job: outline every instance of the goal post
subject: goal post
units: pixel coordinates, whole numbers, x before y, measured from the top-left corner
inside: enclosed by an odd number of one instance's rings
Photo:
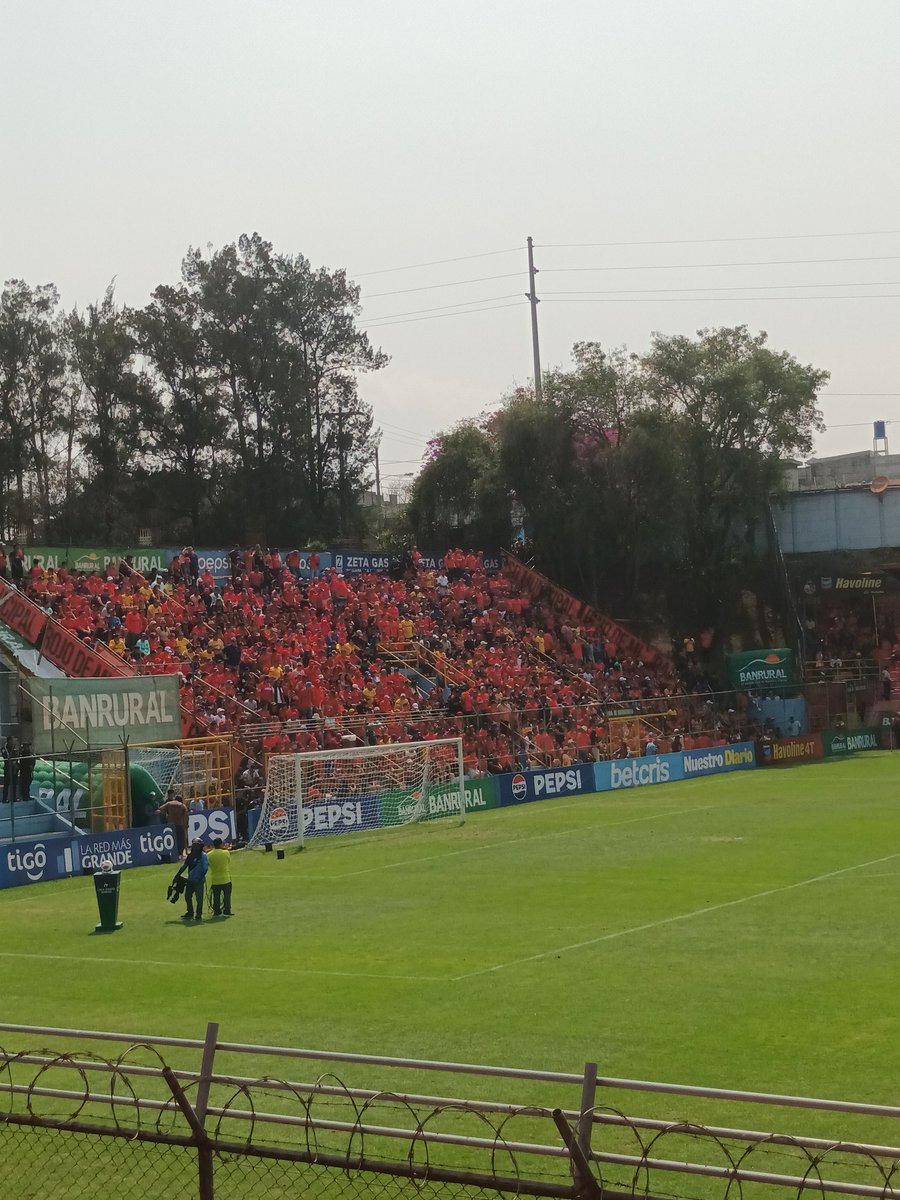
[[[307,838],[406,825],[446,817],[456,817],[461,825],[465,820],[465,777],[462,738],[453,738],[319,751],[275,754],[268,758],[265,789],[259,820],[249,843],[249,847],[292,843],[301,848]]]

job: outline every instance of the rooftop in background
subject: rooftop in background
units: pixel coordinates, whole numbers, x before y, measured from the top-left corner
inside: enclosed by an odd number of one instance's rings
[[[869,449],[844,454],[811,459],[804,465],[793,463],[785,463],[785,486],[790,491],[820,490],[868,485],[879,476],[885,476],[892,480],[900,478],[900,454],[885,454]]]

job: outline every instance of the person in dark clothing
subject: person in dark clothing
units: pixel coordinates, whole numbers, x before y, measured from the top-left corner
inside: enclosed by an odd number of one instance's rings
[[[12,582],[16,587],[21,587],[24,579],[25,569],[25,556],[23,551],[18,542],[14,542],[12,549],[9,555],[9,563]]]
[[[29,743],[23,743],[22,750],[18,763],[19,791],[21,801],[27,801],[30,797],[30,788],[36,764],[36,760]]]
[[[7,738],[2,751],[3,780],[2,803],[9,803],[14,802],[16,798],[17,772],[17,753],[14,738]]]
[[[176,874],[175,879],[186,873],[187,879],[187,886],[185,890],[186,910],[183,919],[202,921],[205,881],[209,866],[209,862],[200,839],[196,838],[192,843],[189,853]]]

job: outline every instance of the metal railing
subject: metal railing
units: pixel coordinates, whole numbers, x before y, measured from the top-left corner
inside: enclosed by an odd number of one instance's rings
[[[3,1024],[0,1057],[0,1194],[70,1197],[111,1195],[156,1200],[176,1194],[208,1200],[294,1194],[313,1197],[512,1196],[731,1200],[734,1196],[838,1195],[900,1200],[900,1149],[892,1139],[900,1106],[600,1076],[593,1062],[574,1073],[241,1043],[221,1040],[217,1024],[209,1024],[203,1040]],[[765,1129],[747,1128],[730,1115],[746,1108],[785,1111]],[[467,1078],[467,1098],[445,1095],[436,1081],[447,1074]],[[799,1110],[814,1127],[808,1134],[788,1131]]]

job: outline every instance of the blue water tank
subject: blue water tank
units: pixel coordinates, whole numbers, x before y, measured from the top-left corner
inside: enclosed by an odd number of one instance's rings
[[[883,420],[878,420],[874,422],[874,439],[886,439],[886,422]]]

